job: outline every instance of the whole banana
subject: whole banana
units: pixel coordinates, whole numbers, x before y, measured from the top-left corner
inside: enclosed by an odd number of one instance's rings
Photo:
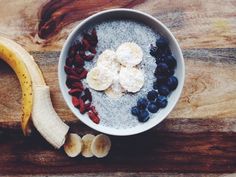
[[[15,72],[20,82],[22,90],[22,108],[23,112],[21,120],[22,128],[25,135],[29,135],[30,131],[29,122],[31,117],[34,125],[36,128],[45,139],[56,148],[60,148],[64,144],[67,132],[68,132],[69,128],[58,116],[53,108],[50,97],[50,93],[49,88],[44,81],[42,73],[38,66],[35,62],[32,56],[23,48],[18,44],[13,41],[3,37],[0,37],[0,58],[10,65],[10,66]]]

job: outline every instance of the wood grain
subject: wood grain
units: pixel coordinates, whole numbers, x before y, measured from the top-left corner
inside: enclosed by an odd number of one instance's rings
[[[191,50],[184,50],[184,54],[186,61],[186,81],[182,95],[177,105],[168,117],[170,119],[184,119],[186,120],[193,119],[197,120],[192,122],[195,127],[187,130],[191,131],[201,131],[199,128],[206,130],[206,124],[199,122],[197,125],[196,122],[207,119],[215,125],[218,122],[225,127],[213,126],[210,130],[214,130],[225,131],[236,131],[236,64],[235,49],[193,49]],[[0,87],[0,109],[2,113],[0,117],[0,126],[4,127],[8,125],[15,125],[19,121],[21,92],[18,81],[13,72],[7,65],[2,62],[0,64],[0,85],[3,87]],[[57,65],[59,54],[59,52],[32,52],[33,55],[43,72],[47,83],[51,89],[51,94],[54,106],[59,115],[66,121],[72,121],[76,119],[65,103],[60,92],[57,79]],[[171,130],[176,131],[176,127],[182,125],[184,121],[179,121],[179,124],[175,124],[171,121],[167,121],[163,127],[167,127]],[[225,119],[226,122],[223,125],[219,119]],[[181,131],[186,131],[186,126],[184,128],[178,130]],[[191,122],[189,122],[188,126],[190,126]],[[214,118],[216,122],[214,123]]]
[[[112,148],[108,157],[104,159],[91,158],[89,159],[82,158],[81,156],[73,159],[66,156],[63,151],[56,151],[40,137],[36,135],[26,138],[18,134],[10,133],[2,134],[0,140],[0,175],[6,174],[10,175],[17,174],[57,174],[84,173],[113,172],[130,172],[134,173],[139,172],[169,172],[167,173],[182,172],[201,173],[206,172],[211,173],[215,172],[220,173],[233,173],[236,169],[236,150],[235,133],[197,133],[189,134],[160,132],[154,136],[154,132],[151,130],[141,135],[126,137],[111,137],[112,143]],[[86,132],[80,131],[75,131],[81,135]]]
[[[145,0],[137,0],[111,1],[105,0],[93,1],[77,0],[79,1],[37,0],[0,0],[0,13],[1,17],[0,24],[0,34],[16,41],[21,44],[32,53],[43,72],[47,83],[50,87],[53,104],[57,112],[71,126],[71,131],[83,135],[87,133],[97,133],[79,122],[68,109],[59,90],[57,78],[57,66],[60,49],[70,31],[84,18],[101,10],[119,7],[130,7],[147,12],[163,22],[175,35],[182,48],[186,64],[186,81],[182,95],[177,105],[165,121],[144,134],[128,137],[112,137],[112,149],[108,157],[104,159],[85,159],[81,157],[73,159],[67,157],[62,150],[56,151],[34,130],[31,137],[23,137],[20,125],[20,110],[21,92],[19,82],[11,69],[0,60],[0,175],[23,175],[21,174],[44,176],[52,175],[71,176],[96,176],[148,176],[199,177],[206,176],[213,177],[218,176],[231,177],[235,176],[236,166],[236,85],[236,0],[192,0]]]
[[[192,1],[186,0],[171,0],[167,1],[163,0],[157,0],[155,1],[134,1],[138,3],[130,4],[136,9],[144,11],[152,15],[163,22],[167,26],[169,27],[179,41],[182,48],[232,48],[236,46],[236,17],[235,19],[236,4],[235,0],[227,0],[223,1],[219,0],[196,0]],[[85,17],[95,13],[100,10],[110,8],[125,6],[126,3],[131,1],[114,1],[114,4],[105,3],[97,8],[94,8],[95,1],[90,1],[89,5],[83,1],[78,1],[79,9],[86,7],[87,11],[82,9],[83,15],[76,15],[76,18],[69,17],[60,19],[60,24],[66,24],[63,29],[53,31],[51,37],[44,40],[38,37],[40,29],[38,28],[41,16],[40,13],[45,5],[50,13],[51,17],[53,13],[62,17],[66,16],[67,6],[62,6],[65,8],[49,8],[53,6],[45,0],[40,1],[36,0],[19,1],[11,0],[2,0],[0,3],[1,10],[0,15],[5,17],[0,20],[0,33],[5,35],[10,38],[15,40],[31,51],[60,50],[62,45],[71,29],[76,25]],[[104,1],[99,0],[100,3]]]

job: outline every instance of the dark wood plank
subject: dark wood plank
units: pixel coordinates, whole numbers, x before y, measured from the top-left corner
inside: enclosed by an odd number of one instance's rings
[[[139,172],[135,173],[129,172],[100,172],[98,173],[81,173],[80,172],[79,177],[140,177],[138,176],[143,177],[235,177],[236,174],[234,173],[228,174],[206,173],[167,173],[149,172]],[[76,177],[79,175],[77,174],[59,174],[55,175],[49,174],[44,174],[40,175],[34,175],[34,177],[41,177],[50,176],[59,177],[57,176],[64,177]],[[16,177],[30,177],[30,175],[13,175]]]
[[[40,137],[37,134],[27,138],[17,133],[12,133],[6,132],[1,134],[0,143],[1,150],[0,153],[0,175],[7,174],[64,174],[86,173],[109,172],[160,172],[179,173],[183,172],[196,173],[230,173],[235,172],[236,168],[236,149],[235,133],[195,133],[189,134],[161,132],[155,133],[155,131],[151,130],[143,134],[129,137],[111,137],[112,143],[112,148],[109,156],[103,159],[98,159],[94,158],[88,159],[81,157],[82,156],[73,159],[66,156],[62,150],[56,151]],[[72,128],[72,130],[82,135],[86,132],[91,132],[89,129],[78,131]]]

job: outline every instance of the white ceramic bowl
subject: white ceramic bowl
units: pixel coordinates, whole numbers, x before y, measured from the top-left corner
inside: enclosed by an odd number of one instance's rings
[[[84,123],[90,127],[100,132],[112,135],[123,136],[132,135],[140,133],[145,131],[155,126],[165,119],[174,107],[179,99],[183,88],[184,83],[185,71],[185,66],[183,56],[180,48],[177,41],[173,35],[167,27],[155,18],[145,13],[136,10],[126,9],[113,9],[100,12],[91,16],[87,18],[77,25],[69,35],[64,45],[60,54],[58,69],[58,73],[60,89],[65,100],[70,109],[74,114],[77,117]],[[171,94],[169,98],[167,107],[158,112],[157,116],[155,116],[144,123],[140,123],[135,127],[127,129],[117,129],[110,127],[106,127],[100,124],[96,124],[91,121],[86,114],[82,115],[73,105],[71,101],[71,97],[68,93],[68,89],[65,83],[66,81],[66,74],[64,71],[64,67],[69,48],[78,34],[91,25],[100,22],[112,19],[129,19],[146,24],[152,28],[156,32],[166,37],[169,41],[169,46],[171,50],[173,55],[177,61],[177,67],[175,71],[175,75],[178,79],[179,83],[177,88]]]

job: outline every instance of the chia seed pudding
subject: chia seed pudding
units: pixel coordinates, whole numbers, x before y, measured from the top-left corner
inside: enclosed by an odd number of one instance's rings
[[[100,124],[106,127],[114,128],[119,129],[126,129],[137,126],[139,124],[141,124],[136,117],[131,114],[131,107],[136,104],[138,99],[144,96],[148,91],[152,90],[155,77],[153,74],[155,70],[156,66],[155,59],[150,54],[150,44],[154,43],[159,36],[156,32],[149,27],[144,24],[132,21],[126,20],[116,20],[112,21],[106,21],[91,27],[96,29],[98,38],[98,43],[96,49],[97,53],[93,61],[85,63],[85,68],[90,71],[96,64],[97,58],[103,51],[107,49],[111,49],[115,51],[119,45],[125,42],[133,42],[139,45],[143,51],[143,60],[139,65],[135,66],[139,68],[144,72],[145,81],[144,85],[140,91],[134,94],[128,92],[118,99],[113,99],[107,96],[104,92],[100,92],[90,89],[93,99],[93,105],[95,106],[100,118]],[[82,81],[84,85],[89,88],[86,79]],[[81,38],[79,35],[77,39]]]

